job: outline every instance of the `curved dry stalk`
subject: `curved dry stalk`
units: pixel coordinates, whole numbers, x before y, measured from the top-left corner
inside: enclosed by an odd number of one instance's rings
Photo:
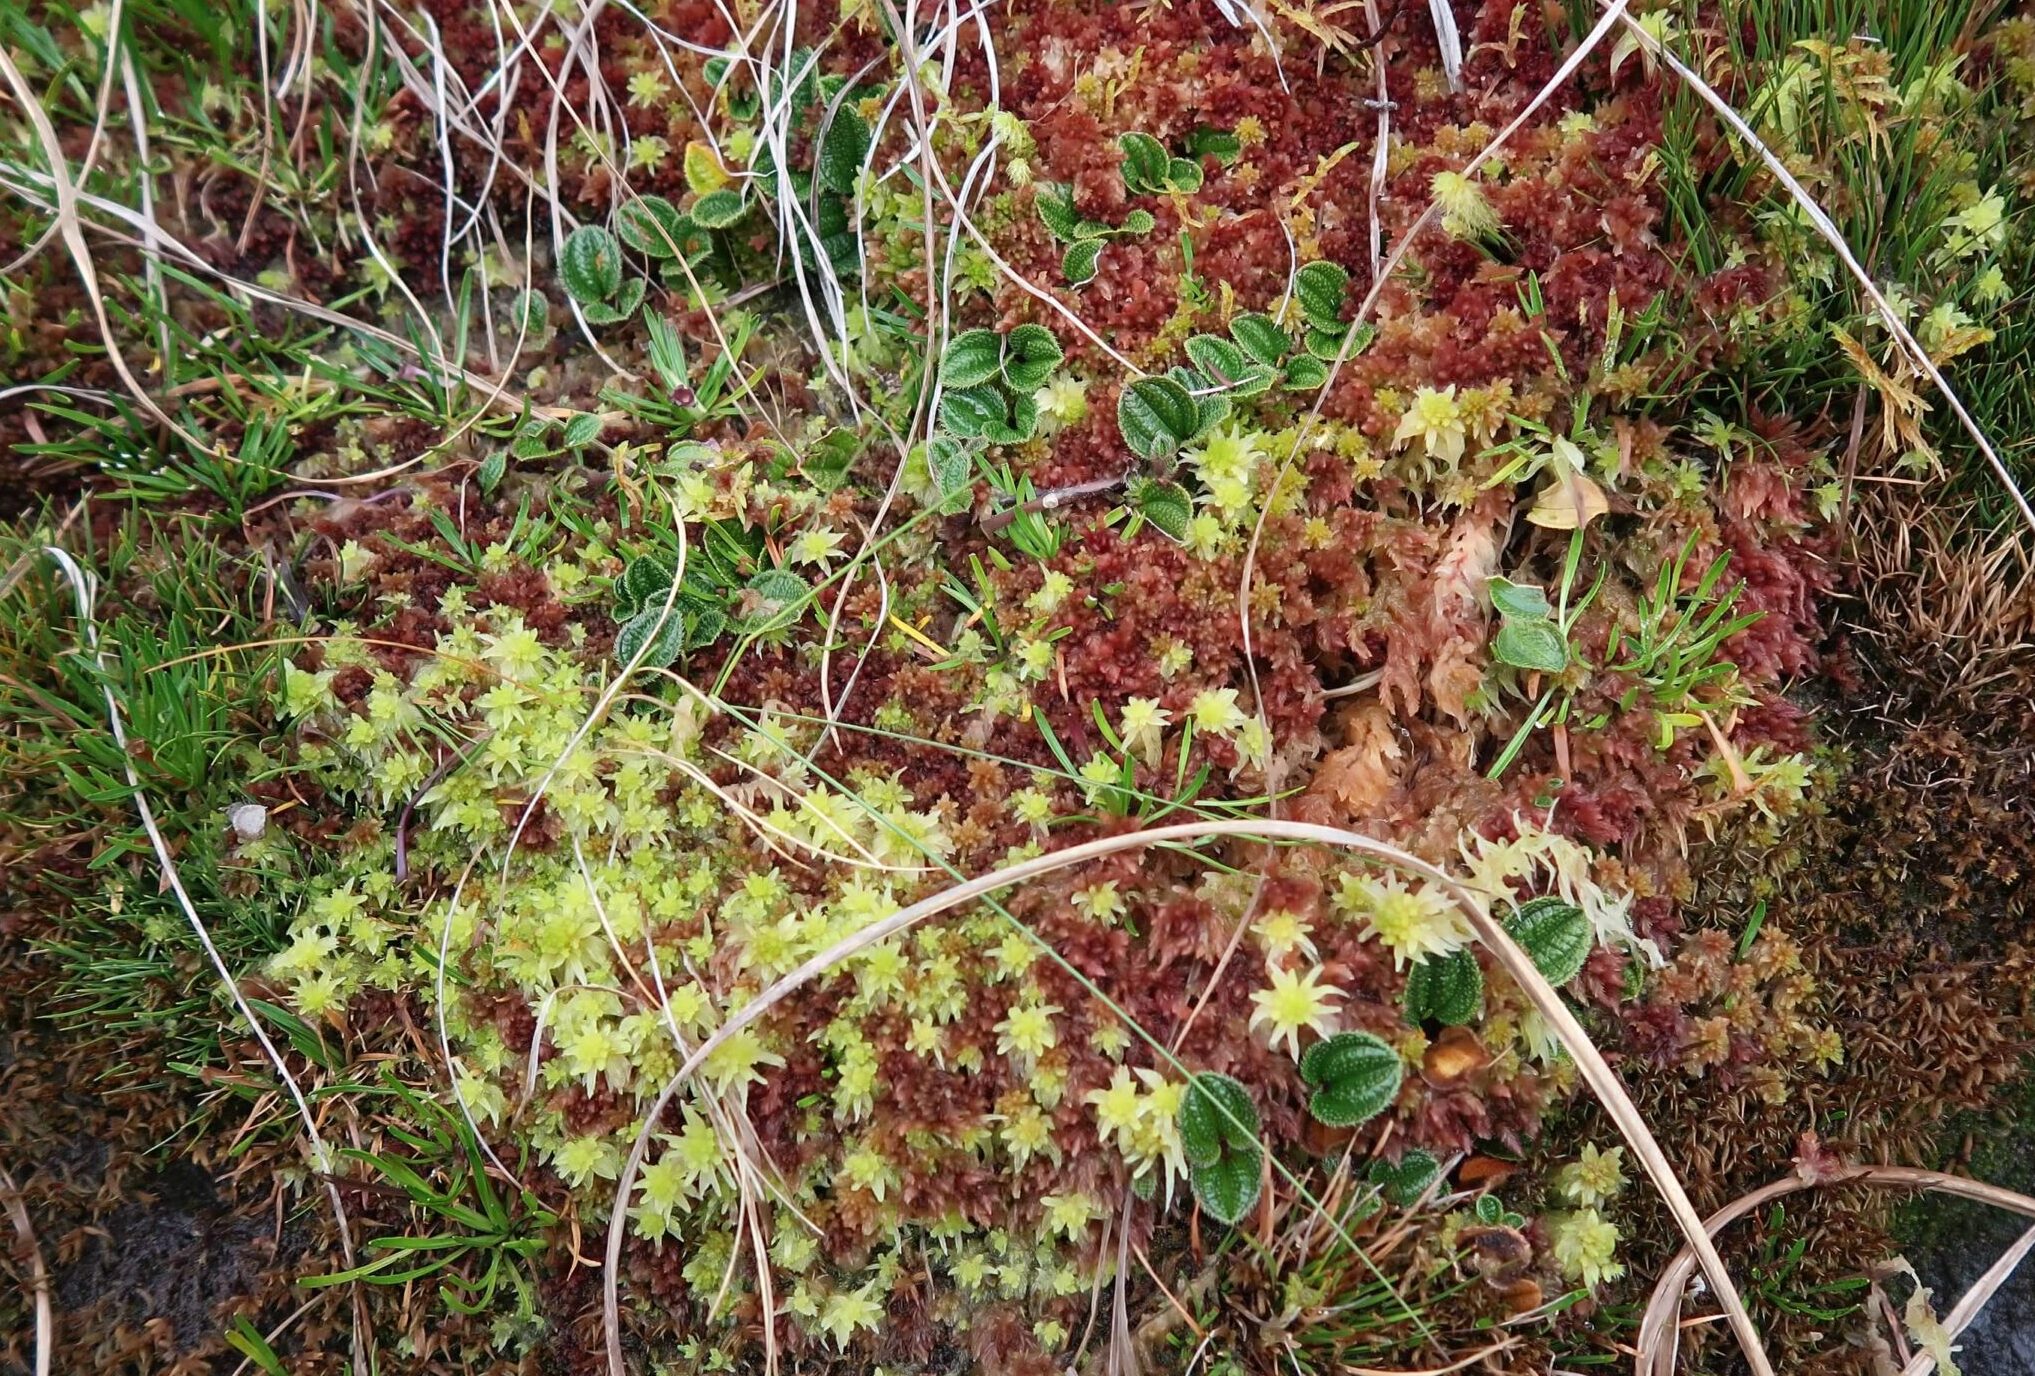
[[[1756,1376],[1775,1374],[1725,1265],[1671,1165],[1624,1087],[1567,1005],[1522,949],[1467,888],[1447,872],[1399,848],[1354,831],[1302,822],[1262,820],[1188,823],[1101,838],[1027,860],[947,888],[845,938],[768,985],[727,1019],[684,1063],[649,1108],[617,1184],[608,1233],[603,1281],[603,1320],[610,1376],[626,1376],[619,1325],[619,1268],[627,1221],[627,1204],[654,1128],[666,1105],[713,1052],[804,985],[827,973],[842,961],[925,920],[1003,888],[1089,860],[1167,842],[1185,843],[1223,837],[1312,843],[1348,850],[1439,885],[1457,906],[1479,938],[1552,1027],[1662,1195],[1724,1309]]]
[[[1931,1191],[1977,1201],[2035,1218],[2035,1198],[1976,1180],[1925,1169],[1895,1166],[1855,1166],[1809,1172],[1800,1171],[1772,1182],[1731,1202],[1701,1222],[1705,1240],[1713,1238],[1731,1223],[1771,1201],[1799,1191],[1825,1186],[1858,1184],[1870,1188]],[[1661,1273],[1642,1316],[1635,1344],[1635,1376],[1672,1376],[1677,1358],[1677,1320],[1685,1291],[1695,1266],[1695,1256],[1685,1247]],[[2015,1249],[2022,1254],[2033,1244],[2025,1236]],[[1996,1287],[2005,1277],[1994,1279],[1990,1271],[1986,1279]],[[1976,1311],[1976,1304],[1965,1316],[1966,1324]]]
[[[36,1343],[33,1376],[49,1376],[54,1348],[54,1323],[50,1278],[41,1247],[18,1186],[4,1165],[0,1165],[0,1195],[4,1195],[10,1219],[29,1262],[29,1283],[34,1299]]]

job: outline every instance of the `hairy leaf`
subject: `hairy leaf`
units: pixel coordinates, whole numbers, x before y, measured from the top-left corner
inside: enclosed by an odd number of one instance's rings
[[[1315,329],[1340,332],[1343,327],[1341,313],[1349,275],[1340,265],[1325,260],[1308,263],[1298,270],[1295,285],[1295,293],[1308,324]]]
[[[751,632],[779,631],[795,622],[811,592],[810,585],[798,574],[784,568],[766,568],[758,572],[749,580],[742,598],[744,629]]]
[[[686,638],[685,615],[676,607],[667,609],[660,605],[647,608],[625,623],[617,633],[614,650],[617,660],[626,664],[641,656],[639,668],[657,669],[669,666],[683,651]]]
[[[699,197],[688,212],[693,222],[704,229],[719,230],[731,227],[741,219],[747,207],[739,190],[729,187],[715,190]]]
[[[1133,486],[1130,494],[1133,507],[1154,527],[1176,542],[1185,542],[1193,516],[1193,501],[1186,488],[1175,482],[1140,478]]]
[[[1178,1112],[1178,1125],[1185,1155],[1190,1165],[1208,1165],[1218,1161],[1226,1149],[1255,1148],[1261,1119],[1245,1087],[1233,1077],[1213,1072],[1196,1073],[1183,1097]]]
[[[1213,156],[1225,166],[1235,163],[1241,155],[1242,145],[1237,135],[1233,132],[1203,126],[1195,128],[1185,141],[1191,157]]]
[[[1414,1148],[1407,1151],[1396,1165],[1380,1159],[1373,1160],[1368,1172],[1369,1179],[1379,1186],[1384,1197],[1394,1205],[1404,1208],[1415,1204],[1440,1175],[1440,1164],[1433,1154],[1421,1148]]]
[[[964,331],[950,341],[943,353],[940,366],[941,378],[946,387],[958,389],[975,387],[994,379],[1003,363],[1004,340],[991,329],[976,328]]]
[[[1007,410],[1003,397],[994,386],[983,385],[947,391],[941,403],[941,423],[954,435],[964,439],[986,437],[992,426],[1001,427],[1007,423]]]
[[[685,251],[686,240],[691,228],[689,220],[665,197],[645,194],[625,204],[616,213],[615,230],[621,241],[637,251],[659,259],[671,258]]]
[[[1196,334],[1185,342],[1185,351],[1196,368],[1219,384],[1234,384],[1246,375],[1248,361],[1244,350],[1230,340],[1214,334]]]
[[[1318,389],[1327,381],[1327,369],[1323,363],[1310,355],[1303,354],[1295,357],[1287,364],[1285,372],[1285,386],[1287,390],[1306,391]]]
[[[1148,194],[1163,191],[1168,180],[1170,159],[1163,145],[1150,135],[1138,132],[1121,135],[1118,142],[1123,154],[1122,173],[1127,190],[1134,194]]]
[[[1143,377],[1127,384],[1118,398],[1118,423],[1126,445],[1139,457],[1150,460],[1169,456],[1191,441],[1201,426],[1201,410],[1185,387],[1171,377]]]
[[[1499,661],[1516,668],[1559,674],[1568,667],[1569,647],[1558,626],[1544,617],[1507,617],[1492,641],[1492,652]]]
[[[821,185],[842,196],[851,195],[871,146],[872,136],[868,124],[857,111],[844,103],[836,112],[827,130],[817,157],[817,171]]]
[[[1256,1148],[1227,1151],[1217,1162],[1191,1169],[1190,1178],[1196,1197],[1204,1211],[1220,1222],[1233,1225],[1244,1217],[1257,1201],[1260,1193],[1262,1170],[1262,1152]]]
[[[1080,218],[1074,206],[1072,186],[1062,183],[1038,183],[1033,202],[1040,220],[1057,239],[1063,242],[1070,242],[1082,237],[1076,232]]]
[[[1050,330],[1036,323],[1024,323],[1015,327],[1005,339],[1002,366],[1006,382],[1016,391],[1029,392],[1043,384],[1064,357],[1061,348]]]
[[[612,234],[600,226],[586,225],[576,230],[564,241],[559,260],[560,274],[567,292],[583,306],[608,300],[620,289],[623,267],[620,247]]]
[[[1537,969],[1554,986],[1566,984],[1579,973],[1595,942],[1591,924],[1581,909],[1556,896],[1544,896],[1527,901],[1505,924],[1505,931],[1528,953]]]
[[[1370,1032],[1340,1033],[1310,1047],[1301,1062],[1302,1079],[1315,1089],[1308,1106],[1315,1118],[1330,1127],[1352,1127],[1367,1121],[1388,1107],[1398,1095],[1404,1072],[1398,1052]]]
[[[1447,1025],[1466,1025],[1482,1013],[1484,997],[1484,979],[1474,953],[1466,948],[1451,953],[1431,956],[1409,969],[1403,1004],[1407,1021],[1415,1025],[1431,1020]]]
[[[972,459],[966,447],[950,435],[936,434],[928,442],[926,451],[928,468],[943,497],[949,496],[968,485],[972,472]]]
[[[1122,223],[1115,232],[1118,236],[1141,236],[1151,233],[1156,225],[1155,217],[1148,211],[1141,208],[1135,208],[1127,212]]]
[[[1068,248],[1063,256],[1062,265],[1063,274],[1069,286],[1079,287],[1094,279],[1097,273],[1103,242],[1097,238],[1076,242]]]
[[[1244,313],[1233,318],[1230,324],[1231,333],[1238,345],[1254,359],[1268,367],[1277,367],[1291,347],[1291,339],[1269,316],[1259,313]]]

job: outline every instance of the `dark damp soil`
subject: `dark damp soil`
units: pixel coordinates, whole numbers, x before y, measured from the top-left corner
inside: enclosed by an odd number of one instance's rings
[[[180,1354],[192,1352],[218,1334],[220,1307],[256,1290],[277,1249],[272,1229],[260,1220],[234,1212],[207,1170],[181,1159],[167,1163],[97,1225],[83,1255],[56,1276],[55,1300],[68,1314],[96,1309],[106,1323],[125,1322],[139,1328],[156,1321],[168,1324],[170,1345]]]

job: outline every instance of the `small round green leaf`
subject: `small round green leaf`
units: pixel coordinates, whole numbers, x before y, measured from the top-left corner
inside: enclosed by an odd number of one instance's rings
[[[1408,1022],[1415,1025],[1431,1020],[1447,1025],[1465,1025],[1476,1019],[1483,1010],[1484,983],[1480,967],[1474,954],[1469,949],[1460,949],[1450,953],[1432,956],[1415,964],[1409,969],[1402,1007]]]
[[[1199,163],[1188,159],[1175,157],[1169,160],[1166,181],[1167,189],[1178,193],[1190,194],[1200,189],[1204,181],[1204,176]]]
[[[1002,366],[1005,380],[1011,388],[1020,392],[1030,392],[1044,383],[1063,358],[1062,350],[1051,331],[1042,325],[1028,322],[1015,327],[1005,339]]]
[[[1163,145],[1150,135],[1133,131],[1120,136],[1119,145],[1123,153],[1122,174],[1127,189],[1134,194],[1148,194],[1163,190],[1168,179],[1170,159]]]
[[[1086,284],[1096,276],[1104,241],[1097,239],[1089,239],[1074,243],[1064,253],[1062,263],[1063,276],[1069,286],[1078,287]]]
[[[746,208],[741,192],[732,188],[720,188],[698,197],[688,214],[694,223],[704,229],[719,230],[731,227],[741,219]]]
[[[976,328],[964,331],[950,340],[942,356],[940,370],[943,385],[953,389],[972,388],[996,378],[1002,365],[1004,342],[992,329]]]
[[[1562,986],[1577,976],[1589,955],[1595,939],[1591,924],[1581,909],[1556,896],[1544,896],[1527,901],[1505,924],[1505,931],[1525,950],[1541,974],[1553,985]]]
[[[1147,376],[1126,384],[1118,400],[1118,422],[1124,441],[1134,454],[1147,460],[1168,457],[1193,439],[1201,425],[1201,412],[1194,397],[1177,381],[1169,377]]]
[[[621,627],[615,640],[615,656],[622,664],[636,662],[640,668],[655,669],[667,667],[682,653],[686,636],[685,616],[677,607],[666,608],[660,605],[645,609]]]
[[[1262,1152],[1254,1148],[1228,1151],[1217,1162],[1191,1169],[1190,1178],[1196,1197],[1204,1211],[1221,1223],[1233,1225],[1243,1218],[1258,1200],[1261,1188]]]
[[[1256,1149],[1260,1118],[1246,1088],[1233,1077],[1213,1072],[1195,1074],[1182,1100],[1177,1117],[1184,1153],[1190,1165],[1211,1165],[1220,1159],[1226,1150]]]
[[[1440,1162],[1429,1152],[1418,1147],[1407,1151],[1396,1165],[1380,1158],[1373,1160],[1368,1172],[1370,1180],[1379,1186],[1383,1195],[1394,1205],[1404,1208],[1415,1204],[1440,1175]]]
[[[1298,271],[1295,284],[1295,293],[1308,324],[1315,329],[1340,332],[1342,325],[1341,313],[1348,282],[1348,272],[1339,265],[1328,261],[1315,261],[1302,266]]]
[[[1388,1107],[1397,1096],[1404,1075],[1399,1053],[1379,1038],[1366,1032],[1340,1033],[1310,1047],[1301,1062],[1302,1079],[1315,1089],[1309,1107],[1316,1119],[1330,1127],[1351,1127],[1364,1123]]]
[[[1260,313],[1244,313],[1233,318],[1230,324],[1230,331],[1237,344],[1254,359],[1268,367],[1276,368],[1291,347],[1291,339],[1270,317]]]
[[[1196,334],[1185,341],[1185,351],[1196,368],[1218,384],[1234,384],[1245,376],[1248,366],[1247,355],[1241,347],[1227,338],[1212,334]]]
[[[559,259],[560,273],[567,292],[583,306],[608,300],[620,289],[622,277],[621,250],[613,235],[600,226],[586,225],[574,231],[564,242]]]
[[[659,259],[671,258],[684,251],[690,226],[686,219],[668,199],[657,195],[644,195],[625,204],[616,212],[615,231],[623,243],[640,252]]]
[[[1560,673],[1568,667],[1569,647],[1559,628],[1550,619],[1537,618],[1506,618],[1492,642],[1493,655],[1501,662],[1516,668],[1551,673]]]
[[[1133,507],[1154,527],[1176,542],[1186,542],[1193,516],[1193,501],[1186,488],[1177,482],[1142,479],[1133,484],[1130,496]]]
[[[859,112],[844,104],[837,110],[826,132],[818,154],[817,171],[822,185],[840,195],[846,196],[852,193],[871,146],[871,130]]]

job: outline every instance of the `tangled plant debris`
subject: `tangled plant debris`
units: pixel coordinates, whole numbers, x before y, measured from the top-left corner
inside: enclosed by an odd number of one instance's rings
[[[0,1368],[77,1370],[1116,1371],[1572,1370],[1624,1364],[1758,1370],[1985,1369],[1900,1252],[1888,1200],[1822,1189],[1723,1249],[1702,1302],[1724,1311],[1667,1349],[1641,1304],[1699,1214],[1796,1169],[1960,1166],[1960,1128],[2015,1117],[2031,1022],[2023,802],[2029,717],[2026,338],[2035,20],[2000,0],[1624,6],[1033,3],[923,11],[878,3],[218,5],[26,5],[5,21],[6,529],[0,559],[5,1036],[0,1160],[23,1262]],[[186,1214],[235,1255],[161,1305],[85,1241],[160,1210],[143,1179],[185,1181]]]

